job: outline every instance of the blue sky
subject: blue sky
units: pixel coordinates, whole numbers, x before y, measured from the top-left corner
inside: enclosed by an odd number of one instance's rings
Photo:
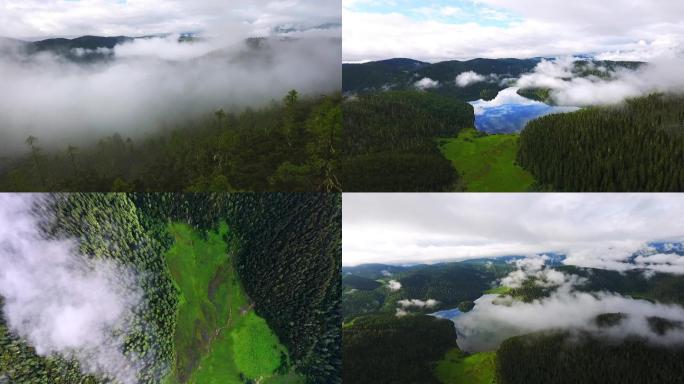
[[[498,9],[473,0],[458,0],[454,1],[446,0],[423,1],[417,0],[377,0],[365,1],[355,1],[350,8],[360,12],[384,14],[391,13],[398,13],[417,21],[430,20],[453,24],[474,23],[486,26],[506,27],[513,22],[523,20],[514,13],[504,9]]]
[[[592,0],[386,0],[343,0],[343,59],[348,62],[375,60],[393,57],[408,57],[431,62],[453,59],[516,57],[521,58],[594,54],[606,59],[649,60],[656,57],[680,55],[684,39],[684,0],[654,0],[650,1],[618,0],[603,2]]]

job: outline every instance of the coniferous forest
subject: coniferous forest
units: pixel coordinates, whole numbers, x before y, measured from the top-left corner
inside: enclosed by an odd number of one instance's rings
[[[26,155],[0,159],[0,189],[6,191],[142,192],[167,191],[211,192],[240,191],[291,191],[330,192],[341,191],[338,162],[341,143],[341,98],[339,94],[316,97],[302,97],[295,91],[290,91],[281,101],[260,109],[247,109],[241,112],[227,112],[220,110],[198,121],[168,128],[145,139],[136,140],[116,134],[102,139],[91,145],[79,147],[70,145],[62,149],[43,148],[41,137],[27,136],[26,141]]]
[[[121,353],[136,362],[136,383],[220,382],[225,383],[339,383],[341,366],[340,329],[341,198],[335,194],[170,194],[62,194],[37,197],[31,212],[40,216],[42,238],[49,240],[74,239],[79,258],[110,263],[131,270],[141,292],[141,301],[134,309],[134,315],[124,333]],[[89,373],[67,353],[45,354],[12,332],[3,319],[0,325],[0,379],[14,383],[102,383],[111,381],[97,374]],[[54,292],[48,297],[60,297],[60,292]]]
[[[466,103],[435,94],[415,91],[397,91],[362,95],[343,102],[342,180],[344,191],[408,191],[446,191],[455,183],[458,177],[451,164],[440,152],[436,138],[442,136],[454,136],[462,129],[473,125],[473,108]]]
[[[593,191],[615,191],[674,192],[684,190],[684,170],[681,166],[684,162],[684,97],[671,95],[655,94],[645,97],[627,100],[623,105],[589,108],[569,114],[550,115],[531,121],[520,135],[519,163],[534,175],[538,182],[553,190],[578,192]]]

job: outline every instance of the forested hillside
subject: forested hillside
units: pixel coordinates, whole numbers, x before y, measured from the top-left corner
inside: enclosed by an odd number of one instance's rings
[[[41,148],[41,138],[31,136],[26,139],[27,154],[19,158],[7,158],[0,160],[0,189],[7,191],[114,191],[119,192],[142,191],[341,191],[337,165],[341,142],[341,99],[339,94],[312,98],[302,98],[293,90],[280,102],[259,110],[248,109],[239,113],[227,113],[221,110],[199,121],[166,128],[163,132],[138,141],[117,135],[105,138],[93,145],[79,148],[71,145],[59,151]]]
[[[654,346],[643,340],[629,339],[617,343],[586,336],[579,337],[564,333],[528,335],[510,338],[501,345],[497,353],[497,375],[499,384],[551,384],[580,383],[595,384],[680,383],[684,374],[684,349]]]
[[[502,80],[519,76],[523,73],[531,71],[539,63],[540,59],[476,59],[465,61],[447,61],[430,64],[409,59],[391,59],[360,64],[343,64],[343,93],[360,94],[385,90],[404,90],[415,89],[415,83],[425,77],[439,82],[439,86],[429,90],[462,101],[470,101],[480,99],[490,100],[495,97],[498,91],[508,86]],[[463,87],[456,85],[455,79],[459,74],[471,71],[486,76],[495,75],[485,81],[476,82]]]
[[[361,317],[343,328],[344,359],[343,368],[343,382],[348,383],[368,384],[387,383],[401,384],[416,383],[439,383],[432,371],[436,362],[440,360],[448,350],[456,346],[456,333],[451,321],[424,315],[413,315],[402,317],[396,317],[392,314]]]
[[[590,191],[684,191],[684,126],[684,100],[682,96],[654,94],[650,96],[628,100],[621,106],[587,108],[573,113],[550,115],[531,121],[521,133],[518,161],[524,168],[533,174],[539,183],[552,190],[581,192]]]
[[[456,174],[449,161],[442,156],[435,140],[436,136],[454,136],[463,128],[473,126],[473,108],[466,103],[429,93],[416,91],[373,93],[350,99],[343,103],[344,123],[342,142],[342,183],[345,191],[445,191],[456,182]]]
[[[299,374],[309,383],[339,383],[341,369],[340,324],[341,201],[339,195],[311,194],[65,194],[52,196],[36,212],[54,213],[54,218],[45,221],[45,235],[55,238],[77,238],[81,254],[100,259],[109,259],[136,271],[143,291],[143,305],[137,310],[134,325],[126,335],[125,355],[134,354],[140,365],[138,383],[184,383],[195,370],[205,383],[224,377],[226,369],[210,370],[213,359],[228,356],[241,371],[239,380],[234,372],[236,382],[252,383],[259,371],[281,376],[284,382],[298,383]],[[58,357],[38,357],[34,349],[14,336],[0,322],[0,381],[7,379],[12,383],[100,383],[99,378],[83,376],[77,362]],[[221,334],[221,316],[228,316],[225,326],[233,339],[233,344],[215,341]],[[244,356],[229,355],[235,350],[246,351]],[[230,302],[222,303],[220,294],[227,294]],[[284,355],[277,348],[279,342],[286,348]],[[167,377],[173,367],[174,379]],[[276,350],[258,348],[269,348],[274,343]]]

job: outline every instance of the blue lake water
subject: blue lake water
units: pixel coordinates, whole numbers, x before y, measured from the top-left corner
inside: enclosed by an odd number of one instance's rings
[[[453,320],[454,319],[462,314],[462,312],[455,308],[453,309],[444,310],[432,313],[429,315],[436,317],[449,320]]]
[[[487,101],[481,99],[470,103],[475,108],[475,123],[476,129],[490,134],[509,133],[516,133],[521,131],[529,121],[541,116],[556,113],[563,113],[577,111],[579,107],[557,106],[553,106],[537,101],[526,98],[517,94],[518,87],[511,87],[500,91],[498,95],[493,100]]]

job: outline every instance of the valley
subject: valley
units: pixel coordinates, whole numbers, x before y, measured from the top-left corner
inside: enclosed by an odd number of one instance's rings
[[[395,191],[470,191],[474,192],[559,191],[680,191],[682,181],[676,166],[683,161],[679,140],[684,122],[679,108],[682,96],[675,92],[645,94],[639,97],[583,102],[572,93],[573,85],[580,84],[584,87],[606,87],[658,69],[647,63],[576,58],[571,59],[483,59],[429,63],[400,59],[343,65],[345,132],[352,132],[353,144],[343,144],[344,161],[366,170],[365,175],[376,171],[374,185],[369,185],[357,175],[346,175],[348,190]],[[357,157],[359,143],[371,143],[374,135],[393,142],[392,154],[379,155],[390,148],[367,148],[364,157]],[[455,124],[442,119],[436,111],[447,105],[462,118]],[[430,144],[430,140],[436,141],[442,156],[451,162],[451,174]],[[370,122],[360,117],[363,110],[377,114]],[[384,106],[365,104],[383,98],[387,99]],[[557,89],[538,87],[542,84],[565,84]],[[396,112],[398,108],[404,109],[400,123]],[[380,169],[392,169],[391,174],[380,174]],[[618,117],[623,110],[628,110],[628,117]],[[477,138],[472,137],[471,128],[478,130]],[[449,128],[433,128],[445,124]]]

